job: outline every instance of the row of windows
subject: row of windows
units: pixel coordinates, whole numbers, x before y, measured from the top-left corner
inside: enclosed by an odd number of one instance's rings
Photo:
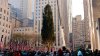
[[[56,3],[56,1],[49,1],[50,4],[51,3]],[[39,4],[41,3],[37,0],[37,4],[38,2]],[[48,1],[46,0],[45,3],[45,5]],[[42,4],[45,2],[42,0]],[[46,3],[46,1],[47,1],[47,2]]]
[[[40,5],[35,7],[37,8],[36,9],[41,7]],[[51,5],[52,8],[54,6],[52,5]],[[43,6],[42,6],[43,9],[45,7]],[[55,4],[53,5],[55,6],[57,5]]]
[[[9,15],[9,12],[5,10],[4,11],[1,7],[0,10],[0,12],[4,12],[2,13]]]
[[[9,18],[5,16],[4,15],[3,17],[1,13],[0,15],[0,19],[4,18],[2,19],[8,21],[10,20],[8,20]]]
[[[30,29],[26,29],[24,30],[13,30],[16,31],[30,31]]]
[[[8,24],[2,23],[0,20],[0,25],[4,26],[5,27],[10,28],[12,27]]]
[[[3,28],[2,32],[10,34],[10,30],[4,29]]]
[[[4,35],[2,35],[0,41],[3,42],[3,37],[5,41],[5,44],[8,37],[8,41],[10,39],[9,36],[7,37],[8,36],[4,37]]]
[[[36,13],[36,20],[38,18],[42,18],[42,15],[40,13]],[[55,14],[55,16],[56,16],[56,15]]]

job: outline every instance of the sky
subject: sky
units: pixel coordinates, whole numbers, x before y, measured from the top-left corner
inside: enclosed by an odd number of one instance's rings
[[[84,18],[83,5],[83,0],[72,0],[72,16],[75,17],[77,15],[82,15],[82,18]],[[16,8],[17,7],[19,6],[18,3],[15,2],[21,1],[19,0],[10,0],[10,4],[11,2],[14,6],[15,5]],[[35,6],[32,6],[32,10],[34,13],[34,7]],[[34,0],[32,0],[32,4],[33,3],[32,5],[35,5],[34,4]],[[16,4],[18,5],[17,6],[16,5]]]
[[[77,15],[82,15],[82,20],[84,17],[84,13],[83,4],[83,0],[72,0],[72,16],[75,17]]]
[[[20,2],[20,0],[9,0],[9,4],[10,2],[15,8],[19,8],[20,6],[21,5],[17,2]],[[34,0],[32,0],[32,12],[34,12]]]

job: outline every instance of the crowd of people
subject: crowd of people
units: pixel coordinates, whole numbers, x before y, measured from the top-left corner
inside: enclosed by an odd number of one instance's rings
[[[0,53],[0,56],[96,56],[100,56],[100,51],[99,50],[95,50],[93,53],[92,51],[87,49],[87,50],[80,48],[79,49],[75,51],[66,49],[64,46],[63,48],[62,48],[57,51],[51,51],[53,50],[47,51],[35,51],[31,50],[23,51],[16,51],[6,50],[2,52],[2,55]]]

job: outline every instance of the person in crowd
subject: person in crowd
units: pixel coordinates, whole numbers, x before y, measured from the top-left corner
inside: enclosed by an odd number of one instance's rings
[[[63,56],[63,50],[62,52],[61,47],[58,51],[58,56]]]
[[[13,54],[13,56],[21,56],[20,52],[19,51],[15,51]]]
[[[84,48],[80,48],[83,55],[84,56],[86,56],[86,50]]]
[[[78,56],[83,56],[81,49],[79,49],[77,55]]]
[[[13,51],[11,50],[9,50],[8,56],[13,56]]]
[[[22,56],[28,56],[28,52],[27,51],[23,51],[21,52]]]
[[[98,50],[97,48],[93,53],[94,56],[97,56]]]
[[[57,56],[56,50],[55,52],[54,50],[54,55],[52,56]]]
[[[69,56],[75,56],[75,53],[72,49],[70,54],[72,55]]]
[[[70,56],[70,52],[67,48],[66,50],[66,47],[62,47],[63,55],[64,56]]]
[[[100,49],[97,54],[97,56],[100,56]]]
[[[52,49],[51,48],[50,56],[54,56],[52,55],[54,54]]]

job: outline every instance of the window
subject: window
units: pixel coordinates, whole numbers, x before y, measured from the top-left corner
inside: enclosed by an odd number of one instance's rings
[[[53,3],[53,1],[50,2]]]
[[[10,29],[10,24],[9,27]]]
[[[37,27],[34,28],[37,29]]]
[[[6,24],[6,27],[8,27],[8,24]]]
[[[37,31],[34,32],[37,33]]]
[[[6,32],[7,34],[7,29]]]
[[[0,8],[0,12],[2,12],[2,8]]]
[[[3,19],[5,20],[5,15]]]
[[[56,4],[53,5],[56,6]]]
[[[1,31],[4,32],[4,29]]]
[[[3,25],[4,26],[5,26],[4,22]]]
[[[29,32],[29,29],[28,30]]]
[[[39,7],[40,9],[40,6]]]
[[[6,14],[6,10],[4,10],[4,14]]]
[[[6,21],[8,21],[8,16],[7,19]]]
[[[8,35],[8,41],[10,39]]]
[[[7,15],[9,15],[9,12],[7,12]]]
[[[1,41],[2,43],[3,34],[1,37]]]
[[[27,31],[27,29],[24,30]]]
[[[10,33],[10,29],[8,33],[9,35]]]
[[[0,24],[1,26],[1,22],[0,20]]]
[[[5,36],[4,43],[5,45],[6,42],[6,38]]]
[[[0,14],[0,20],[2,18],[2,14]]]
[[[35,25],[37,25],[37,21],[36,20]]]

